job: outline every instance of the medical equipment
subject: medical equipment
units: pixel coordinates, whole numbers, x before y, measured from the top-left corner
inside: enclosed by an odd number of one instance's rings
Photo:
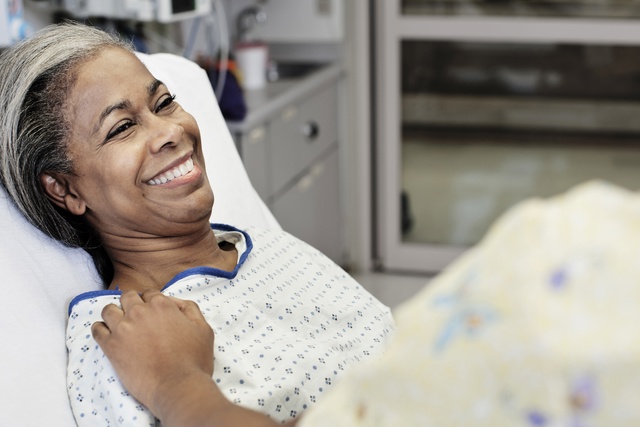
[[[62,0],[62,8],[79,18],[95,16],[118,19],[130,19],[141,21],[173,22],[179,20],[188,19],[208,14],[212,3],[208,0],[114,0],[110,1],[96,0]]]
[[[31,27],[25,20],[23,14],[23,7],[22,0],[0,0],[0,47],[7,46],[26,37],[31,34]]]
[[[208,51],[211,58],[219,58],[220,64],[219,76],[214,88],[214,90],[217,100],[221,99],[225,84],[230,50],[229,32],[226,24],[227,20],[225,9],[222,0],[211,0],[211,11],[205,16],[200,16],[194,19],[189,31],[188,40],[182,54],[186,59],[192,59],[196,38],[202,22],[204,21],[204,28],[205,40]]]
[[[99,17],[113,19],[122,19],[145,22],[153,21],[163,23],[168,23],[182,20],[193,19],[188,34],[186,46],[183,48],[170,39],[149,27],[145,27],[145,36],[161,47],[160,51],[179,54],[191,60],[199,28],[204,27],[204,31],[208,53],[211,58],[219,57],[221,66],[220,77],[214,89],[217,100],[221,98],[225,82],[230,49],[229,35],[226,24],[227,20],[222,0],[113,0],[109,1],[97,0],[46,0],[50,7],[56,10],[64,10],[76,18]]]

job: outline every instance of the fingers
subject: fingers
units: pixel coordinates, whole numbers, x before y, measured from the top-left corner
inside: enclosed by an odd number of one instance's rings
[[[102,318],[108,327],[110,327],[120,320],[124,316],[124,312],[121,308],[114,304],[107,304],[103,309],[101,313]]]
[[[198,305],[192,301],[179,299],[174,297],[168,297],[157,290],[148,290],[141,294],[141,298],[144,302],[149,303],[153,300],[159,304],[175,304],[183,313],[188,319],[197,322],[202,322],[206,323],[206,321],[200,310]]]
[[[100,345],[108,339],[111,333],[109,329],[104,322],[95,322],[91,327],[91,331],[94,338]]]
[[[120,300],[124,316],[132,320],[139,320],[139,316],[144,316],[145,312],[161,310],[160,311],[175,309],[175,306],[168,297],[164,295],[159,291],[154,289],[155,290],[147,290],[142,293],[130,290],[123,293]]]
[[[123,311],[126,312],[130,311],[133,306],[137,304],[143,304],[145,301],[140,294],[134,291],[128,290],[130,291],[126,291],[121,295],[120,302]]]
[[[142,299],[136,292],[128,291],[121,296],[120,301],[122,308],[114,304],[109,304],[104,307],[101,313],[102,322],[95,322],[91,327],[92,334],[99,343],[105,341],[110,336],[112,331],[120,321],[122,321],[125,315],[125,310],[129,310],[136,304],[143,303]]]
[[[145,302],[150,302],[152,298],[158,296],[162,298],[170,298],[168,297],[167,297],[158,290],[154,289],[149,289],[140,294],[140,298]]]
[[[124,313],[121,308],[114,304],[109,304],[103,308],[101,315],[103,322],[98,321],[91,325],[91,331],[95,340],[101,345],[107,341],[111,335],[111,332],[124,317]]]
[[[101,315],[103,322],[97,322],[92,328],[92,333],[97,334],[102,337],[108,336],[117,326],[121,322],[126,318],[135,319],[139,319],[139,315],[147,308],[155,307],[155,310],[165,311],[178,309],[183,313],[186,318],[198,324],[209,326],[198,306],[195,302],[166,296],[157,290],[148,290],[140,294],[134,291],[127,291],[123,293],[120,299],[121,308],[114,304],[109,304],[103,308]]]

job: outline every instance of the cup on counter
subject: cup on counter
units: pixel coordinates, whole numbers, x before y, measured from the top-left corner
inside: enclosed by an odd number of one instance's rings
[[[266,83],[266,74],[268,58],[268,48],[266,44],[258,42],[253,42],[249,43],[241,43],[235,46],[235,56],[236,62],[242,76],[242,85],[246,90],[258,89],[264,87]]]

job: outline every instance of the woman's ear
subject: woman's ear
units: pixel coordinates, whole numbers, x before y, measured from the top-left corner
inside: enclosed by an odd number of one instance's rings
[[[40,182],[48,198],[57,206],[71,213],[71,214],[79,216],[84,214],[86,210],[86,205],[82,198],[81,198],[71,190],[67,177],[63,174],[52,172],[45,172],[40,175]]]

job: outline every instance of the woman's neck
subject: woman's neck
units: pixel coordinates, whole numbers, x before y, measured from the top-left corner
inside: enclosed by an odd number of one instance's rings
[[[167,238],[145,239],[141,241],[133,241],[128,245],[121,245],[114,246],[108,251],[114,267],[114,278],[108,289],[133,290],[141,292],[148,289],[161,289],[174,277],[181,272],[190,268],[201,266],[207,266],[231,272],[237,265],[238,255],[234,245],[223,242],[219,245],[213,232],[210,228],[205,232],[178,238]]]

